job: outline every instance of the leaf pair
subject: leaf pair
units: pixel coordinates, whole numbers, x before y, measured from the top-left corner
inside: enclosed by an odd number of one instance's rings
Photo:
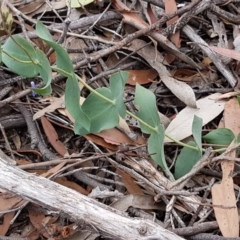
[[[8,39],[2,47],[2,62],[11,70],[19,75],[30,78],[40,75],[40,76],[45,84],[45,87],[40,89],[35,89],[36,92],[42,95],[49,95],[52,91],[50,86],[51,80],[51,73],[52,73],[50,64],[47,58],[43,52],[39,49],[32,46],[32,44],[27,41],[23,38],[17,35],[15,35],[8,38]]]
[[[121,71],[114,74],[110,77],[110,88],[102,87],[92,91],[81,106],[81,111],[88,119],[89,124],[88,128],[82,126],[82,121],[83,121],[81,117],[75,117],[75,133],[82,135],[90,133],[96,133],[101,131],[105,129],[113,128],[119,124],[119,116],[124,117],[126,113],[126,108],[123,101],[124,88],[128,74],[127,72]],[[66,97],[69,96],[70,105],[72,100],[71,90],[67,88],[65,93]],[[67,97],[66,99],[66,105],[68,102]]]
[[[148,145],[148,152],[153,160],[158,163],[161,167],[168,175],[172,177],[172,175],[170,172],[166,163],[164,152],[164,139],[165,135],[164,132],[164,128],[160,121],[156,104],[156,98],[154,94],[150,91],[143,87],[137,84],[136,89],[135,98],[134,103],[138,110],[136,114],[139,118],[139,120],[141,131],[147,134],[150,134],[147,145]]]
[[[174,176],[177,179],[183,176],[190,171],[195,164],[201,159],[202,155],[202,139],[201,135],[202,131],[202,119],[195,115],[194,116],[192,127],[192,132],[194,140],[195,141],[190,141],[186,144],[189,145],[184,147],[183,148],[178,156],[176,160]]]

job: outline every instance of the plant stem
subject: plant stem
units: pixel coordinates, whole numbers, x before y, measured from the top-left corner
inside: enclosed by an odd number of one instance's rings
[[[114,100],[112,100],[106,97],[100,93],[96,91],[96,90],[91,87],[80,78],[79,76],[75,75],[77,78],[84,86],[85,87],[93,93],[100,97],[102,99],[106,101],[107,102],[112,103],[110,104],[115,105],[116,103],[116,101]]]
[[[156,133],[158,132],[156,126],[155,128],[150,125],[135,115],[129,111],[126,111],[126,113],[138,121],[143,125],[150,129],[151,130]]]
[[[198,151],[199,151],[199,148],[197,147],[192,146],[184,143],[169,136],[170,135],[165,134],[165,136],[174,142],[181,146],[186,147],[190,149],[192,149]]]

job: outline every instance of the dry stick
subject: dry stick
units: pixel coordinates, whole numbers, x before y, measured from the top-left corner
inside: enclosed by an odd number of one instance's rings
[[[240,238],[239,237],[233,238],[224,237],[211,234],[206,233],[202,233],[188,238],[190,239],[188,240],[204,240],[202,239],[207,240],[240,240]]]
[[[42,154],[44,159],[49,160],[55,159],[57,158],[56,155],[49,150],[42,141],[40,137],[36,126],[33,120],[33,116],[32,115],[23,104],[19,103],[20,104],[16,104],[17,107],[20,111],[24,117],[27,124],[28,130],[31,137],[31,147],[34,148],[37,146]]]
[[[212,1],[210,0],[202,0],[195,8],[191,8],[189,11],[182,15],[180,19],[176,22],[163,29],[162,29],[161,33],[165,36],[170,36],[168,35],[172,34],[178,30],[182,29],[193,17],[194,16],[196,16],[207,9],[208,9]]]
[[[183,28],[183,32],[195,43],[199,45],[197,46],[212,60],[216,67],[222,74],[224,76],[231,86],[231,87],[235,87],[237,80],[233,75],[229,69],[221,60],[218,56],[218,54],[213,51],[209,48],[207,43],[198,35],[195,32],[193,28],[188,25],[187,25]]]
[[[189,8],[185,8],[179,10],[175,13],[163,16],[162,18],[155,23],[132,34],[130,34],[125,38],[119,42],[117,44],[106,49],[100,50],[99,52],[91,54],[86,58],[75,65],[75,69],[77,69],[90,62],[93,62],[111,53],[116,51],[121,48],[135,39],[139,37],[150,33],[151,31],[156,29],[162,26],[164,23],[177,15],[181,14],[189,10]],[[199,68],[199,67],[192,59],[188,58],[186,58],[186,55],[179,52],[177,48],[173,49],[172,48],[167,46],[165,42],[167,39],[163,36],[159,34],[158,34],[156,40],[161,42],[168,50],[173,50],[174,54],[178,54],[178,55],[183,61],[187,61],[190,65],[192,65],[197,68]],[[196,5],[199,1],[199,0],[191,4],[191,7]],[[156,35],[154,32],[154,37],[156,37]],[[128,23],[132,25],[132,22]]]
[[[131,219],[121,212],[98,202],[83,195],[73,190],[60,185],[45,178],[28,173],[21,170],[6,163],[4,159],[0,158],[0,188],[2,188],[12,192],[28,200],[36,203],[40,205],[59,212],[67,216],[74,221],[79,222],[83,221],[87,224],[94,226],[94,228],[113,237],[114,239],[145,240],[152,238],[166,240],[164,239],[175,240],[182,240],[182,238],[154,223],[154,222],[144,219]]]
[[[231,13],[224,10],[217,6],[213,3],[211,3],[210,6],[210,11],[211,11],[217,15],[218,17],[222,18],[227,21],[231,23],[237,24],[238,25],[240,24],[240,20],[239,15],[237,15],[231,14]]]
[[[172,231],[177,234],[181,236],[187,237],[185,236],[190,236],[201,233],[206,232],[210,230],[218,229],[219,228],[217,222],[215,221],[211,222],[207,222],[199,224],[198,224],[195,226],[188,227],[182,228],[173,229]]]

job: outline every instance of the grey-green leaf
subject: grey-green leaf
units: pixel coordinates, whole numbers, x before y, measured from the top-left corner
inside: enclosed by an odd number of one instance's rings
[[[46,56],[40,49],[36,49],[36,56],[39,62],[39,63],[38,67],[37,65],[38,71],[42,79],[45,84],[46,85],[42,88],[35,88],[34,91],[41,95],[47,95],[51,94],[52,90],[50,85],[52,80],[52,73],[50,64]]]
[[[140,125],[142,132],[150,134],[152,133],[156,133],[158,130],[158,126],[161,125],[156,104],[156,98],[154,94],[149,90],[148,90],[140,85],[137,85],[136,88],[134,104],[138,110],[139,111],[135,114],[144,121],[148,125],[140,123]]]
[[[188,148],[189,147],[184,147],[181,151],[177,158],[175,166],[175,170],[174,175],[176,179],[177,179],[183,176],[189,172],[190,172],[193,166],[201,159],[202,155],[201,151],[196,150]],[[196,147],[196,143],[192,141],[191,141],[186,144]]]
[[[82,109],[86,115],[87,115],[90,120],[91,123],[90,132],[94,133],[102,131],[102,130],[112,128],[118,125],[119,121],[119,114],[116,105],[98,96],[93,92],[87,97],[82,106]],[[111,92],[110,89],[104,87],[96,90],[99,93],[110,100],[114,101],[114,97],[113,97]]]
[[[73,65],[69,56],[65,49],[60,45],[53,41],[51,36],[47,28],[39,21],[38,21],[36,25],[36,31],[38,36],[43,40],[50,46],[55,50],[56,54],[56,64],[58,68],[64,70],[66,74],[67,72],[68,74],[68,76],[72,74],[74,74],[74,70]]]
[[[90,129],[90,121],[82,110],[79,102],[80,96],[80,91],[78,85],[77,79],[76,79],[75,75],[72,77],[67,79],[65,93],[65,104],[68,111],[71,115],[74,118],[75,122],[74,130],[79,133],[81,131],[82,134],[83,130],[84,128],[85,130],[86,131],[84,132],[89,133]]]
[[[17,35],[13,35],[11,38],[9,37],[2,47],[3,52],[2,53],[2,60],[5,65],[14,72],[19,75],[30,78],[38,75],[38,68],[37,64],[38,62],[35,49],[32,45],[32,44],[27,41],[23,38]]]
[[[203,123],[202,118],[197,117],[199,116],[194,115],[193,123],[192,126],[192,130],[193,136],[198,148],[199,148],[199,151],[202,151],[202,136],[201,138],[202,131],[202,127]]]
[[[126,112],[126,108],[124,102],[124,89],[126,82],[127,79],[129,75],[126,71],[120,71],[116,73],[115,73],[112,75],[111,76],[109,82],[110,80],[110,87],[112,94],[112,95],[116,101],[116,106],[121,117],[125,117]]]
[[[233,140],[235,138],[234,134],[230,129],[224,128],[220,128],[213,130],[209,133],[202,137],[208,143],[216,145],[220,145],[219,146],[215,148],[218,148],[227,147]]]

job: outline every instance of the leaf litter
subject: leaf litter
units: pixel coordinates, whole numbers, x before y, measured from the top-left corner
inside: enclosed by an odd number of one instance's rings
[[[1,11],[6,11],[5,6],[11,11],[14,21],[12,28],[12,34],[20,32],[24,38],[35,43],[34,49],[27,41],[24,45],[32,49],[30,56],[42,58],[39,74],[42,78],[36,77],[34,67],[29,68],[24,64],[19,70],[10,57],[0,53],[5,65],[0,66],[0,85],[3,90],[10,86],[15,88],[7,95],[2,97],[0,103],[1,149],[5,155],[18,163],[17,167],[29,172],[46,177],[91,198],[96,199],[135,218],[154,219],[156,223],[175,233],[174,237],[203,239],[220,235],[227,237],[239,237],[238,197],[237,184],[239,153],[239,85],[238,81],[239,69],[239,23],[237,19],[240,6],[238,2],[212,1],[164,1],[125,1],[115,0],[110,4],[103,1],[71,1],[70,5],[65,1],[1,1]],[[104,238],[101,228],[96,232],[90,229],[81,229],[79,224],[59,213],[51,213],[38,203],[13,194],[1,189],[0,203],[3,220],[0,226],[0,235],[25,239],[70,239],[74,234],[80,239],[95,239]],[[65,71],[73,67],[68,61],[68,57],[74,64],[74,71],[95,89],[102,88],[104,93],[109,85],[109,75],[123,69],[129,74],[124,89],[124,95],[120,97],[121,85],[115,85],[110,88],[116,99],[122,112],[126,112],[121,103],[123,97],[128,112],[136,114],[151,126],[158,128],[158,134],[151,131],[136,120],[122,117],[119,126],[98,132],[98,121],[92,126],[84,126],[94,130],[94,134],[75,135],[73,129],[79,128],[79,132],[88,133],[73,122],[77,115],[82,115],[81,108],[76,112],[79,102],[83,102],[91,93],[77,81],[74,88],[68,84],[69,91],[76,95],[76,100],[73,104],[70,99],[63,99],[67,79],[54,74],[50,75],[50,66],[46,63],[50,56],[54,57],[50,62],[54,65],[55,58]],[[37,134],[46,143],[31,150],[31,138],[33,129],[29,125],[29,118],[24,117],[28,128],[18,125],[20,116],[15,120],[18,110],[16,104],[20,98],[30,117],[38,127]],[[98,101],[98,105],[87,105],[89,100],[84,103],[84,110],[90,112],[93,119],[112,119],[113,127],[118,120],[116,112],[109,113],[110,106],[98,100],[96,96],[92,94],[93,103]],[[6,26],[0,24],[3,49],[12,51],[12,55],[25,61],[24,51],[17,55],[18,47],[13,41],[7,41]],[[53,49],[45,48],[44,43],[36,39],[34,25],[39,16],[41,21],[51,29],[51,39],[38,24],[42,38],[49,42]],[[36,93],[49,95],[43,97],[25,89],[30,87],[30,80],[39,85]],[[59,56],[58,46],[50,41],[59,42],[66,50],[65,56]],[[50,150],[55,156],[55,160],[45,161],[45,149]],[[155,97],[150,100],[148,93],[141,88],[151,90]],[[14,72],[26,76],[18,79],[8,68]],[[10,127],[3,129],[8,120],[11,119]],[[46,56],[39,53],[38,48],[43,49]],[[167,120],[163,128],[161,119]],[[41,84],[41,80],[45,80],[45,88]],[[158,22],[157,28],[150,28]],[[216,130],[220,131],[220,135],[214,134]],[[80,85],[81,97],[77,90]],[[227,132],[231,134],[231,144]],[[219,136],[227,140],[219,141]],[[218,127],[221,121],[225,125]],[[73,79],[68,76],[68,83]],[[53,94],[49,94],[52,86]],[[14,140],[18,135],[18,143]],[[66,104],[70,112],[65,109]],[[140,105],[145,107],[139,110]]]

